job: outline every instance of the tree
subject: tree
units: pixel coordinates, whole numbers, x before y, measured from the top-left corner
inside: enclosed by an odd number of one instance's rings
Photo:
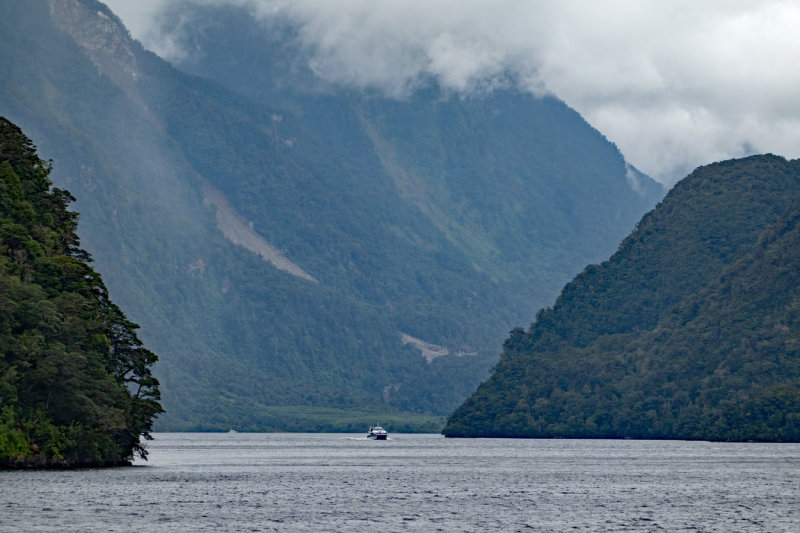
[[[161,413],[159,384],[150,371],[158,357],[143,346],[136,334],[137,324],[131,323],[111,300],[99,274],[88,265],[91,256],[80,248],[77,233],[78,214],[67,210],[74,198],[68,191],[50,187],[50,164],[39,159],[31,141],[12,123],[0,117],[0,406],[0,467],[110,465],[127,463],[135,454],[146,459],[146,450],[140,438],[149,439],[154,417]]]

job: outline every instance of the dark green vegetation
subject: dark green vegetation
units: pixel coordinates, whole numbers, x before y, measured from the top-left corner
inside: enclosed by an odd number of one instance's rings
[[[425,416],[409,413],[367,410],[355,408],[342,409],[314,406],[270,406],[261,413],[262,419],[249,425],[238,426],[237,431],[262,431],[263,427],[274,427],[280,425],[282,431],[291,432],[362,433],[366,433],[369,426],[378,423],[391,432],[408,433],[438,433],[444,425],[445,417]],[[194,430],[201,431],[220,431],[220,424],[211,418],[205,425],[199,424]]]
[[[665,200],[643,219],[607,263],[590,266],[565,287],[552,309],[541,310],[529,331],[513,330],[494,373],[450,418],[443,433],[450,436],[611,437],[775,441],[800,441],[800,160],[789,161],[773,156],[758,156],[701,167],[674,187]]]
[[[160,413],[158,381],[152,377],[150,367],[158,358],[143,346],[134,332],[138,326],[127,320],[121,310],[111,301],[99,275],[86,262],[89,256],[78,247],[77,214],[66,209],[73,198],[68,191],[51,187],[50,166],[39,158],[32,144],[15,125],[0,116],[0,467],[125,465],[135,455],[147,456],[139,435],[148,438],[154,416]]]
[[[348,428],[348,413],[370,413],[363,426],[404,413],[424,428],[453,410],[486,376],[504,332],[548,301],[579,267],[607,256],[642,213],[656,203],[659,190],[640,195],[627,183],[625,163],[616,148],[560,101],[503,91],[478,99],[461,99],[430,86],[403,101],[307,83],[307,71],[296,86],[289,63],[303,61],[283,32],[275,41],[240,10],[209,7],[197,14],[232,39],[219,42],[204,22],[186,28],[208,28],[208,50],[219,50],[218,62],[241,67],[216,74],[209,63],[193,63],[194,71],[217,81],[186,75],[137,45],[103,5],[91,0],[0,0],[0,111],[22,127],[55,162],[54,182],[75,192],[82,217],[81,237],[115,300],[141,328],[140,338],[162,357],[156,369],[166,410],[156,429],[297,429],[319,427],[319,414],[334,416],[337,427]],[[301,270],[279,269],[252,251],[264,249],[267,241]],[[404,334],[442,347],[429,362]]]

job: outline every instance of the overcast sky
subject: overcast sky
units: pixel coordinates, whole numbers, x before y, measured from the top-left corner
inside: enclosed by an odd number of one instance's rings
[[[255,16],[266,19],[278,12],[298,22],[301,38],[315,54],[308,61],[319,75],[335,82],[376,87],[402,98],[424,76],[435,75],[444,86],[469,94],[492,87],[503,73],[511,72],[529,91],[553,93],[578,111],[620,149],[629,162],[660,181],[671,184],[700,164],[755,153],[771,152],[795,159],[800,153],[800,1],[706,0],[336,0],[215,0],[250,6]],[[153,31],[161,5],[180,0],[105,0],[144,45],[170,60],[180,54],[165,37]]]

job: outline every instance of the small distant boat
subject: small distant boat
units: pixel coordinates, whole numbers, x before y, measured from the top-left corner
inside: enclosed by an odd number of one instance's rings
[[[228,432],[230,434],[234,434],[238,433],[235,429],[231,428]]]
[[[388,440],[388,433],[385,429],[380,426],[375,425],[369,428],[368,435],[367,433],[367,438],[377,440]]]

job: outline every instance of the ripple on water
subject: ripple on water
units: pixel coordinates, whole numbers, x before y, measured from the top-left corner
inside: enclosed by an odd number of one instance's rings
[[[359,531],[379,529],[384,531],[583,530],[794,531],[800,521],[800,445],[716,444],[697,442],[529,440],[453,440],[431,435],[399,435],[384,444],[343,435],[237,434],[233,438],[225,434],[159,434],[149,445],[151,461],[145,466],[107,470],[36,472],[0,472],[0,531],[125,531],[150,529],[160,531]]]

